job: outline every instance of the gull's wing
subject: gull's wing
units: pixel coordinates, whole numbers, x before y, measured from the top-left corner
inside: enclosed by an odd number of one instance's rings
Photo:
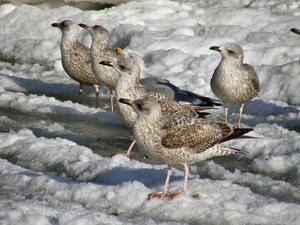
[[[74,47],[75,49],[76,47],[76,50],[74,54],[77,54],[77,56],[80,56],[84,63],[85,62],[87,64],[91,64],[92,62],[92,60],[90,54],[90,49],[86,46],[77,41]]]
[[[194,152],[201,152],[211,147],[220,141],[231,133],[231,129],[224,123],[215,123],[207,121],[201,119],[197,119],[181,117],[175,117],[169,120],[163,127],[164,133],[162,140],[162,145],[167,148],[176,148],[187,147],[196,151]]]
[[[140,82],[146,90],[163,94],[174,100],[179,101],[184,101],[189,102],[193,104],[198,105],[203,107],[208,106],[219,106],[223,104],[218,100],[203,96],[194,93],[186,90],[183,90],[176,86],[170,82],[168,80],[159,78],[154,76],[150,76],[140,80]]]
[[[243,64],[243,68],[246,72],[245,75],[247,75],[248,79],[250,79],[252,83],[253,88],[258,92],[259,92],[259,80],[256,72],[252,66],[248,64]]]
[[[187,118],[182,117],[178,118],[174,117],[167,120],[163,128],[164,132],[162,139],[162,145],[167,148],[176,148],[187,147],[196,153],[201,152],[213,146],[218,143],[221,143],[232,139],[237,138],[253,130],[252,128],[238,128],[232,129],[224,123],[220,122],[212,122],[201,119]]]
[[[174,100],[173,100],[166,96],[162,94],[155,92],[150,92],[145,96],[149,99],[151,99],[155,101],[160,104],[163,114],[171,114],[175,116],[197,117],[206,117],[204,116],[210,113],[202,112],[207,110],[205,109],[201,109],[201,107],[190,104],[183,104]]]

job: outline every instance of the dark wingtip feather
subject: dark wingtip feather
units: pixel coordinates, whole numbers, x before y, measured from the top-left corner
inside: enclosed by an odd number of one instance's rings
[[[245,134],[250,132],[254,130],[253,128],[234,128],[230,134],[224,138],[222,139],[220,143],[231,140],[237,138],[239,138]]]

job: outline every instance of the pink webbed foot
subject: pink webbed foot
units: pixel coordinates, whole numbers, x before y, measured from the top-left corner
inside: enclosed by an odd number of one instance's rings
[[[148,195],[148,200],[155,199],[161,199],[166,197],[167,195],[167,193],[163,192],[154,192],[149,194]]]
[[[180,191],[182,192],[169,192],[166,197],[170,199],[174,199],[182,196],[186,193],[184,192]]]

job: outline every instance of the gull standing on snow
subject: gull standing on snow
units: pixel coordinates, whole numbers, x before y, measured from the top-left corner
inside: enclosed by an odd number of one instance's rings
[[[116,63],[108,61],[104,61],[100,62],[100,64],[116,68],[119,73],[119,77],[116,88],[116,99],[125,98],[131,99],[133,100],[145,97],[153,100],[157,102],[161,105],[163,113],[167,113],[177,115],[183,115],[191,117],[196,117],[204,115],[200,112],[204,110],[198,106],[187,103],[181,103],[171,99],[165,95],[155,92],[149,92],[143,88],[140,84],[140,79],[141,69],[139,65],[139,59],[134,54],[130,54],[121,60]],[[118,107],[121,114],[125,122],[128,127],[132,128],[137,118],[137,115],[133,108],[127,105],[121,104],[118,100]],[[129,157],[130,153],[135,143],[134,139],[128,150],[125,156]]]
[[[114,112],[114,100],[113,91],[116,87],[119,74],[118,73],[115,68],[109,67],[99,64],[100,61],[105,61],[116,60],[120,57],[119,53],[109,47],[109,39],[110,33],[102,26],[98,25],[92,26],[88,26],[84,24],[79,24],[79,26],[83,28],[89,32],[92,38],[92,43],[91,47],[90,52],[92,59],[92,69],[94,73],[99,79],[103,85],[110,89],[111,105],[111,111]]]
[[[62,64],[64,69],[71,78],[76,81],[80,84],[80,89],[79,94],[82,95],[82,85],[92,85],[95,87],[96,101],[96,106],[100,105],[99,104],[99,85],[101,85],[101,81],[97,80],[92,71],[92,62],[90,54],[90,49],[86,46],[82,44],[78,41],[78,33],[79,33],[77,24],[69,20],[65,20],[60,23],[52,23],[52,26],[60,29],[63,35],[62,36],[61,44],[60,44],[62,59]]]
[[[239,137],[253,130],[250,128],[236,128],[232,129],[224,123],[220,122],[212,122],[202,119],[183,116],[165,115],[162,112],[161,106],[156,102],[151,99],[138,99],[133,101],[128,99],[119,99],[121,103],[131,106],[137,112],[138,117],[135,123],[133,131],[136,142],[139,148],[144,151],[146,155],[164,163],[168,164],[168,170],[163,191],[159,192],[153,192],[148,195],[149,199],[156,198],[162,198],[167,197],[172,199],[186,193],[188,189],[189,163],[192,163],[208,159],[212,157],[227,155],[235,153],[239,153],[244,154],[244,151],[225,146],[223,142]],[[176,164],[180,164],[184,166],[184,184],[181,192],[169,192],[168,188],[170,177],[172,172],[171,167]]]
[[[228,43],[221,46],[213,46],[209,49],[217,51],[221,54],[222,58],[218,66],[215,70],[210,83],[212,92],[224,103],[225,120],[226,124],[228,122],[227,118],[228,110],[227,103],[235,104],[241,104],[240,109],[239,118],[237,126],[240,127],[241,119],[242,114],[245,103],[246,103],[258,95],[259,91],[259,80],[254,68],[250,65],[243,63],[243,51],[241,47],[237,44],[232,43]]]

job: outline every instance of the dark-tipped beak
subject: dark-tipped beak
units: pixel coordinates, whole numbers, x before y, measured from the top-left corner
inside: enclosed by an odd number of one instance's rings
[[[209,49],[211,50],[220,51],[221,51],[219,46],[211,46]]]
[[[300,35],[300,29],[294,28],[292,28],[291,31],[292,32],[297,34]]]
[[[112,62],[108,61],[100,61],[99,64],[111,67],[115,67],[112,65]]]
[[[126,104],[130,106],[132,106],[132,104],[131,104],[129,99],[121,98],[119,100],[120,103]]]
[[[84,24],[81,23],[77,25],[79,25],[79,26],[85,29],[88,29],[90,27]]]
[[[57,23],[52,23],[51,26],[55,27],[59,27],[59,24]]]

